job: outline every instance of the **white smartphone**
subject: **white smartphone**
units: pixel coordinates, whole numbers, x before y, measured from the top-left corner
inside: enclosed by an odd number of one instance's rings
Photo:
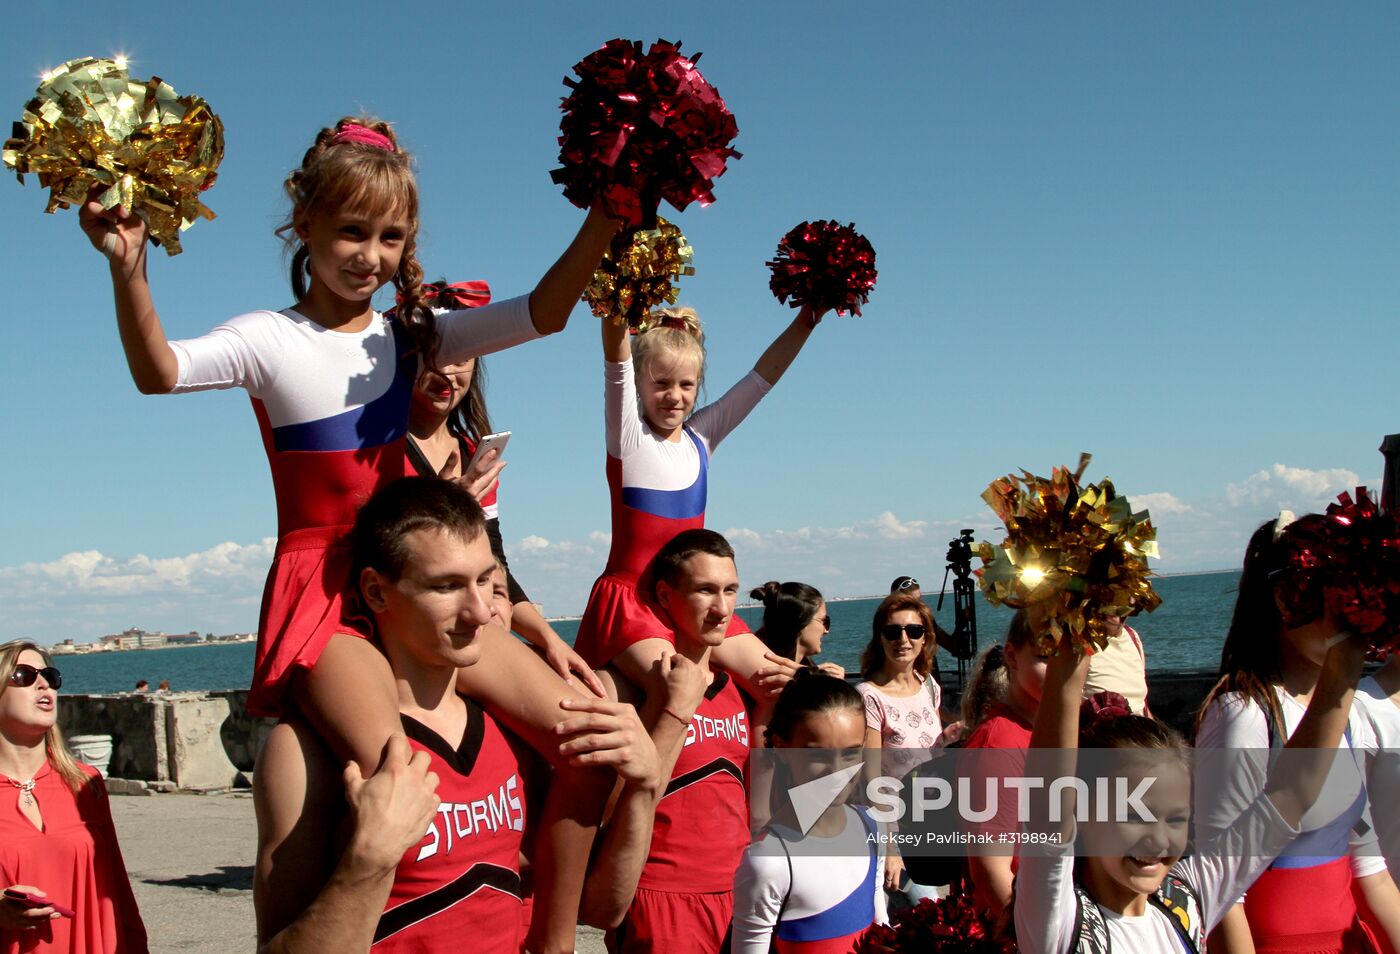
[[[470,469],[488,452],[492,450],[498,450],[498,458],[503,453],[511,435],[511,431],[504,431],[486,435],[479,441],[470,461],[463,473]]]

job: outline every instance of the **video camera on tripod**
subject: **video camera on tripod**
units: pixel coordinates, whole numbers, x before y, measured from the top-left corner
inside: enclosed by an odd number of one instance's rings
[[[946,557],[947,563],[944,580],[937,607],[941,610],[949,575],[953,575],[954,618],[955,623],[951,638],[955,648],[954,654],[958,660],[959,684],[965,686],[969,661],[975,658],[977,653],[977,634],[975,604],[975,586],[972,576],[973,539],[974,531],[970,529],[962,529],[958,538],[950,541]]]

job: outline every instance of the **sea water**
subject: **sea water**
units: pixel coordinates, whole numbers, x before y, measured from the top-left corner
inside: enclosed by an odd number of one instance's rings
[[[246,688],[253,670],[254,646],[247,643],[60,656],[55,660],[63,675],[65,692],[98,693],[130,691],[138,680],[146,679],[152,688],[169,679],[173,691]],[[1144,642],[1149,670],[1216,669],[1232,609],[1239,572],[1162,577],[1153,583],[1164,602],[1154,613],[1141,615],[1130,621]],[[871,640],[871,622],[880,598],[833,601],[827,605],[832,622],[820,659],[834,661],[853,674],[859,671],[859,656]],[[1003,640],[1013,611],[988,604],[979,593],[975,596],[979,649]],[[951,591],[935,615],[941,625],[951,630],[954,622]],[[566,641],[572,642],[578,627],[577,620],[554,621],[553,626]],[[755,629],[761,624],[762,606],[740,607],[739,614]],[[956,662],[940,651],[939,664],[944,674],[956,673]],[[937,604],[937,592],[926,592],[925,597],[931,608]]]

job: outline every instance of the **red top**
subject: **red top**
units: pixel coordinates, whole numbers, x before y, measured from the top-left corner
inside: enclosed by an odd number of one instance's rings
[[[147,935],[123,864],[104,783],[95,769],[80,765],[88,780],[77,794],[48,764],[35,779],[33,794],[43,818],[42,832],[19,809],[18,791],[6,781],[0,781],[0,883],[34,885],[57,902],[73,909],[75,917],[48,920],[35,929],[18,932],[0,931],[0,954],[18,954],[37,950],[81,954],[147,954]]]
[[[522,942],[521,890],[519,862],[525,819],[525,793],[519,767],[518,741],[504,732],[477,704],[467,699],[469,714],[465,736],[455,749],[432,730],[406,715],[401,720],[412,749],[428,753],[439,782],[437,794],[441,802],[425,838],[406,852],[398,867],[392,891],[376,930],[372,947],[375,954],[443,949],[463,945],[480,954],[519,954]]]
[[[991,750],[971,758],[968,764],[968,774],[972,778],[971,791],[979,793],[974,799],[975,806],[986,789],[986,780],[991,777],[1014,777],[1023,775],[1026,753],[1031,739],[1032,725],[1013,709],[1003,703],[996,703],[989,710],[989,715],[972,733],[963,748],[970,750],[980,749]],[[992,835],[1016,832],[1020,826],[1017,817],[1017,799],[1002,796],[999,800],[997,813],[985,822],[967,824],[970,831]]]
[[[736,871],[749,841],[747,793],[744,770],[749,752],[749,722],[742,697],[727,673],[717,672],[688,728],[684,744],[664,794],[657,807],[650,851],[638,887],[656,891],[698,893],[732,892]]]

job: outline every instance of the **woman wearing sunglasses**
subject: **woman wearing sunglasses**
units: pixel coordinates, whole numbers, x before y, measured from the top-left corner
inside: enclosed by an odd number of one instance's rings
[[[762,586],[751,590],[750,597],[764,604],[762,624],[755,634],[776,655],[792,660],[805,668],[816,669],[838,678],[845,678],[845,669],[834,662],[816,662],[813,658],[821,652],[823,638],[830,630],[831,620],[822,594],[815,588],[805,583],[768,581]]]
[[[76,762],[66,749],[56,721],[61,675],[48,655],[32,642],[18,641],[0,645],[0,886],[5,890],[0,905],[0,952],[7,954],[36,950],[82,954],[146,954],[147,936],[123,864],[103,783],[95,768]]]
[[[881,770],[884,775],[901,777],[929,757],[929,750],[939,744],[944,730],[940,714],[941,689],[934,676],[937,629],[926,603],[907,592],[896,592],[884,599],[874,614],[872,639],[861,655],[861,681],[857,687],[865,702],[866,719],[865,748],[882,749]],[[890,851],[885,859],[885,887],[891,891],[903,890],[911,901],[934,896],[932,891],[909,881],[897,852]]]

